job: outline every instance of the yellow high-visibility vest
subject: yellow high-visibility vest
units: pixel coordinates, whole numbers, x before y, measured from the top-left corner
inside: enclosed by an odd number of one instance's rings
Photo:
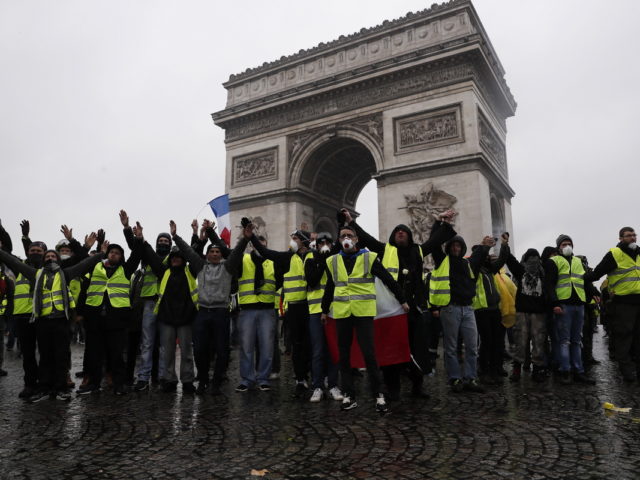
[[[438,267],[432,272],[429,284],[429,304],[436,306],[448,306],[451,300],[450,275],[450,257],[447,255]],[[468,265],[470,278],[474,279],[474,275],[469,264]]]
[[[558,300],[565,300],[570,298],[573,290],[575,290],[579,297],[584,303],[586,300],[583,277],[585,272],[581,260],[575,256],[572,256],[571,263],[562,255],[556,255],[550,259],[556,263],[558,274],[558,279],[556,285],[556,295]]]
[[[640,255],[637,256],[635,260],[618,247],[610,249],[610,250],[617,265],[616,269],[607,275],[608,285],[609,290],[612,294],[621,295],[640,294]]]
[[[262,264],[264,283],[258,290],[255,286],[255,276],[256,266],[252,259],[250,254],[244,254],[243,259],[243,264],[242,275],[238,280],[238,299],[240,305],[259,303],[273,303],[276,290],[275,271],[273,262],[270,260],[264,260]]]
[[[331,256],[326,260],[327,266],[335,285],[332,307],[332,314],[334,319],[347,318],[351,316],[362,317],[374,317],[376,313],[376,299],[375,280],[371,272],[375,260],[378,256],[373,252],[365,252],[358,255],[351,274],[347,273],[342,255],[338,254]]]
[[[97,307],[102,305],[105,291],[106,291],[113,308],[128,308],[131,306],[130,301],[130,279],[125,276],[124,270],[123,266],[119,266],[110,278],[107,277],[104,265],[101,261],[95,266],[91,276],[90,284],[87,291],[86,305]]]
[[[189,270],[188,266],[184,266],[184,272],[187,280],[190,296],[197,310],[198,306],[198,293],[197,282]],[[159,310],[160,304],[162,300],[170,274],[170,269],[167,269],[164,274],[160,283],[158,291],[158,297],[154,309],[154,313],[157,314]]]
[[[14,315],[27,314],[32,313],[32,299],[33,295],[31,291],[31,286],[28,280],[20,273],[16,279],[14,295]]]
[[[283,282],[283,289],[285,300],[288,302],[307,300],[307,284],[304,273],[304,263],[308,258],[313,257],[313,253],[310,252],[306,254],[304,261],[302,259],[298,254],[294,254],[291,258],[289,271],[284,275]]]

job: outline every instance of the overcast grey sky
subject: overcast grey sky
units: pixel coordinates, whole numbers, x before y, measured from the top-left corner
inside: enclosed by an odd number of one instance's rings
[[[294,52],[429,6],[432,1],[258,1],[232,2],[196,1],[47,1],[3,0],[0,4],[0,122],[0,178],[3,192],[0,218],[18,245],[20,236],[19,221],[27,217],[32,223],[32,238],[45,240],[52,246],[60,239],[59,224],[69,223],[78,239],[102,225],[111,241],[123,242],[117,211],[122,207],[143,223],[148,239],[168,229],[168,219],[174,219],[185,236],[192,217],[212,217],[203,207],[210,199],[224,192],[225,153],[222,130],[212,124],[210,113],[223,109],[227,94],[221,84],[229,75]],[[511,185],[517,193],[513,201],[514,235],[519,253],[529,246],[539,248],[552,243],[560,232],[573,236],[576,253],[587,253],[593,265],[617,241],[617,229],[628,224],[638,228],[634,192],[637,188],[638,114],[640,110],[637,21],[640,16],[640,2],[478,0],[473,2],[507,73],[506,79],[519,105],[516,116],[508,120],[507,147]],[[374,210],[359,207],[370,230],[378,230]],[[360,197],[372,203],[376,191],[370,185]]]

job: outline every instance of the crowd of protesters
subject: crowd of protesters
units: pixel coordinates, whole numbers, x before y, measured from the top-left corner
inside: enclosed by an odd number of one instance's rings
[[[340,402],[343,411],[357,407],[354,376],[363,372],[352,365],[354,335],[363,359],[371,395],[377,412],[387,412],[387,402],[400,399],[403,376],[410,382],[410,396],[428,398],[423,380],[437,368],[440,338],[444,369],[452,392],[483,392],[488,385],[519,381],[530,370],[532,382],[595,384],[587,372],[597,361],[592,354],[592,340],[599,318],[608,335],[610,357],[617,361],[625,383],[640,379],[640,257],[633,228],[621,228],[618,242],[593,270],[573,249],[573,240],[567,235],[559,235],[554,246],[527,249],[519,261],[511,252],[506,231],[499,239],[488,235],[470,249],[452,226],[454,211],[446,211],[436,220],[427,242],[417,243],[407,225],[396,225],[386,243],[371,236],[354,220],[346,208],[338,212],[337,239],[328,232],[311,232],[302,227],[290,234],[290,245],[283,251],[269,249],[266,238],[255,235],[253,223],[245,217],[234,245],[228,246],[217,235],[213,221],[193,222],[190,242],[180,237],[172,220],[167,233],[158,233],[153,246],[146,241],[141,223],[131,226],[126,211],[119,211],[129,255],[126,259],[124,247],[107,241],[102,230],[87,235],[81,244],[65,224],[60,228],[65,238],[50,250],[43,241],[31,241],[29,221],[21,222],[25,260],[12,254],[13,241],[0,224],[0,335],[0,377],[8,374],[2,367],[5,348],[21,350],[25,386],[18,395],[30,403],[52,398],[69,402],[76,384],[71,377],[71,340],[85,345],[77,395],[96,394],[108,387],[116,395],[147,392],[155,382],[162,392],[203,395],[225,393],[232,342],[236,344],[240,379],[235,392],[269,391],[281,368],[281,347],[291,354],[294,396],[315,403],[327,398]],[[375,336],[381,289],[399,306],[407,355],[397,363],[379,361],[380,340]],[[607,275],[599,290],[591,283]],[[504,367],[509,358],[513,363],[510,374]]]

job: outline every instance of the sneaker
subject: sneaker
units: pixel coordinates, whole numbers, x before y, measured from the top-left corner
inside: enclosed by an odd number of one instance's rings
[[[99,386],[91,384],[87,384],[78,388],[76,392],[79,395],[86,395],[95,393],[99,393],[101,390]]]
[[[248,386],[247,386],[243,384],[239,384],[235,389],[236,393],[237,392],[243,393],[248,392],[249,389]]]
[[[320,388],[315,388],[311,396],[309,401],[313,403],[315,403],[319,402],[323,399],[324,395],[323,390]]]
[[[272,372],[269,376],[269,380],[276,380],[280,378],[280,373],[276,372]]]
[[[379,393],[377,398],[376,399],[376,404],[375,408],[378,413],[385,413],[389,410],[388,409],[383,393]]]
[[[196,389],[192,382],[186,382],[182,384],[182,390],[183,394],[194,394],[196,390]]]
[[[136,392],[141,392],[148,391],[149,389],[149,383],[148,381],[138,380],[132,389]]]
[[[27,399],[29,403],[37,403],[44,400],[49,398],[50,396],[49,392],[41,391],[37,391]]]
[[[128,389],[123,385],[118,385],[114,386],[114,394],[117,396],[122,396],[128,394]]]
[[[71,395],[69,392],[63,391],[57,391],[55,396],[56,400],[65,401],[70,401],[71,399]]]
[[[266,384],[260,384],[258,388],[259,388],[260,391],[266,392],[271,390],[271,389],[270,385]]]
[[[476,378],[474,378],[465,383],[464,383],[463,387],[465,390],[477,393],[484,393],[485,391]]]
[[[583,373],[575,373],[573,379],[575,383],[580,383],[590,385],[594,385],[596,384],[595,380],[593,380],[587,376]]]
[[[341,391],[338,387],[334,387],[329,390],[329,394],[332,399],[336,401],[342,401],[344,397]]]
[[[357,407],[358,406],[356,401],[347,396],[344,396],[342,401],[341,408],[342,411],[350,410]]]
[[[297,381],[293,395],[294,397],[299,398],[305,394],[307,390],[307,386],[305,381]]]
[[[197,389],[196,387],[195,394],[197,395],[201,395],[205,394],[208,388],[208,384],[204,382],[200,381],[202,382],[199,382]]]
[[[450,384],[452,392],[457,393],[462,392],[464,386],[461,379],[457,378],[450,380]]]

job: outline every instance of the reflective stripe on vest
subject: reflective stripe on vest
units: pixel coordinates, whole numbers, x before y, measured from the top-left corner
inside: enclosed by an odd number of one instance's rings
[[[194,278],[189,269],[187,265],[184,268],[184,272],[187,279],[188,287],[190,295],[192,301],[198,310],[198,291],[196,279]],[[164,274],[160,283],[158,291],[158,297],[154,309],[154,313],[157,314],[159,310],[160,304],[162,300],[170,274],[170,269],[167,269]]]
[[[609,291],[617,295],[621,295],[640,294],[640,255],[637,255],[635,260],[619,248],[615,247],[610,250],[617,265],[615,270],[608,274],[607,278]]]
[[[146,298],[157,296],[160,280],[153,272],[150,266],[147,265],[144,270],[144,273],[142,281],[142,287],[140,291],[140,298]],[[169,257],[166,255],[162,262],[164,265],[168,265],[168,261]]]
[[[550,258],[556,264],[558,272],[558,277],[556,285],[556,295],[558,300],[566,300],[570,298],[572,294],[572,290],[575,290],[581,301],[586,302],[586,297],[584,287],[584,282],[583,277],[585,272],[581,260],[573,255],[571,258],[571,265],[563,255],[557,255]]]
[[[437,269],[432,272],[429,284],[429,304],[436,306],[448,306],[451,300],[450,277],[450,258],[448,254],[437,268]],[[470,277],[475,278],[468,261],[467,262]]]
[[[377,255],[373,252],[365,252],[357,256],[352,272],[348,274],[341,254],[330,256],[326,262],[335,285],[332,307],[332,316],[337,319],[350,317],[352,315],[358,317],[376,317],[376,298],[375,279],[371,274],[372,267]]]
[[[274,264],[271,260],[264,260],[262,264],[264,283],[256,292],[255,285],[255,276],[256,266],[252,259],[250,254],[244,254],[243,261],[242,275],[238,280],[238,300],[240,305],[259,303],[270,303],[274,302],[276,288]]]
[[[307,295],[307,300],[309,307],[309,314],[318,314],[322,313],[321,303],[324,293],[327,280],[327,275],[325,270],[322,275],[321,279],[314,289],[308,290]]]
[[[86,305],[98,307],[102,305],[105,291],[107,292],[112,307],[117,308],[126,308],[130,307],[130,280],[125,276],[123,267],[119,266],[110,278],[107,277],[105,268],[101,261],[94,268],[87,292]]]
[[[298,254],[294,254],[291,258],[289,271],[284,275],[283,282],[283,289],[285,300],[289,302],[306,300],[307,296],[307,284],[304,275],[304,263],[302,259]],[[313,254],[310,252],[306,254],[304,261],[306,262],[307,259],[313,257]]]
[[[28,280],[20,273],[16,279],[14,295],[14,309],[13,314],[16,315],[32,313],[32,299],[31,286]]]
[[[78,278],[73,278],[69,283],[69,289],[70,293],[73,298],[75,303],[77,304],[80,295],[81,289],[81,280]]]
[[[39,316],[42,317],[52,314],[54,310],[61,312],[65,312],[64,301],[64,296],[66,293],[69,303],[69,308],[75,308],[75,303],[72,296],[67,292],[63,292],[62,288],[61,275],[60,270],[54,274],[52,285],[50,291],[46,286],[46,280],[42,282],[42,286],[43,290],[42,295],[42,301],[41,310]],[[36,274],[36,285],[38,282],[38,278],[45,273],[40,268]]]
[[[382,259],[382,264],[389,273],[390,273],[394,280],[398,280],[400,269],[398,251],[397,247],[394,246],[389,243],[385,244],[384,255]],[[420,254],[420,258],[423,260],[424,258],[422,248],[418,245],[418,250]],[[422,278],[424,281],[424,276],[422,273]]]

